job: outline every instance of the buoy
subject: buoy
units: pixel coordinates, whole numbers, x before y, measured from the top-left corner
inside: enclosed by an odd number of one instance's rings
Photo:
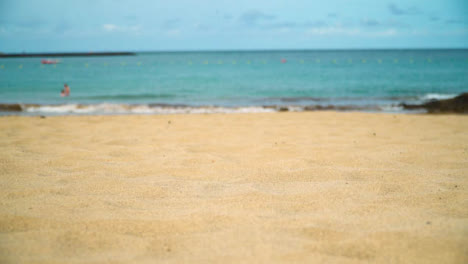
[[[282,58],[281,61],[281,63],[286,63],[288,61],[286,59]]]

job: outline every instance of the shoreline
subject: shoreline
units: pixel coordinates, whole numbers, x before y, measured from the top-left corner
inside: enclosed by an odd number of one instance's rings
[[[307,112],[326,111],[349,112],[364,112],[387,113],[421,113],[421,110],[406,110],[402,107],[397,105],[339,105],[325,104],[303,105],[263,105],[241,106],[228,106],[206,105],[197,106],[177,104],[156,103],[146,104],[108,103],[84,104],[80,103],[58,104],[36,104],[0,103],[0,115],[32,115],[36,114],[47,115],[90,115],[151,114],[161,115],[172,114],[196,114],[235,113],[252,113],[275,112]]]
[[[333,104],[329,102],[332,98],[301,97],[293,98],[266,98],[263,100],[274,100],[279,101],[276,103],[270,103],[247,105],[195,105],[175,103],[109,103],[105,102],[95,103],[80,103],[76,102],[72,103],[53,104],[15,103],[0,103],[0,115],[15,113],[27,115],[35,114],[50,115],[70,115],[93,114],[102,115],[125,114],[189,114],[234,113],[284,112],[336,111],[341,112],[351,112],[414,113],[451,113],[464,114],[468,113],[468,93],[463,93],[458,95],[451,95],[429,94],[422,97],[427,97],[424,101],[421,97],[418,102],[409,103],[401,102],[397,103],[397,101],[377,104],[375,102],[376,98],[369,98],[371,103],[373,99],[375,104],[365,104],[361,103],[349,104],[344,103],[346,98],[339,104],[339,100]],[[364,98],[353,98],[358,102],[365,102]],[[430,100],[430,96],[438,98]],[[414,100],[418,97],[408,97]]]

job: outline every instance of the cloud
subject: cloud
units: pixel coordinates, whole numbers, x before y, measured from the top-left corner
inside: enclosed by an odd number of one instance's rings
[[[266,28],[284,28],[282,29],[288,28],[292,28],[299,27],[297,26],[299,25],[294,22],[285,21],[285,22],[272,23],[266,24],[261,27]]]
[[[113,24],[103,24],[102,27],[103,30],[107,32],[132,32],[136,33],[140,31],[140,26],[120,26]]]
[[[260,11],[256,10],[251,10],[241,15],[239,19],[243,23],[250,26],[255,26],[263,21],[270,21],[276,19],[275,15],[266,14]]]
[[[113,24],[106,24],[102,25],[102,27],[104,30],[109,32],[114,31],[118,29],[118,26],[117,26]]]
[[[370,19],[367,18],[363,19],[362,18],[361,23],[362,25],[370,27],[379,26],[380,24],[380,22],[374,19]]]
[[[361,25],[367,27],[387,27],[395,28],[393,27],[402,28],[408,28],[411,26],[398,20],[390,19],[384,20],[386,21],[381,21],[376,19],[370,18],[362,18],[360,22]]]
[[[306,31],[306,35],[313,36],[347,36],[354,37],[352,36],[359,37],[392,37],[397,35],[398,31],[392,28],[388,29],[381,30],[375,31],[364,31],[359,28],[350,28],[339,26],[328,26],[330,27],[314,28],[310,29]]]
[[[268,29],[280,29],[284,30],[285,29],[305,29],[316,28],[325,27],[329,25],[324,21],[320,20],[315,20],[317,21],[296,22],[292,21],[283,21],[273,22],[271,23],[265,22],[261,24],[261,28]]]
[[[448,19],[444,21],[446,22],[444,23],[451,24],[463,24],[463,21],[459,19]]]
[[[325,21],[321,20],[317,20],[315,21],[308,21],[304,23],[304,26],[307,27],[324,27],[328,25]]]
[[[414,6],[404,9],[399,7],[395,4],[393,3],[389,3],[388,6],[389,11],[394,15],[398,15],[396,16],[403,15],[415,15],[420,14],[422,13],[420,9]]]
[[[173,18],[175,19],[168,19],[163,22],[162,27],[165,29],[177,29],[180,24],[181,20],[177,18]]]
[[[201,31],[208,31],[212,29],[211,27],[203,23],[196,23],[195,25],[194,23],[194,28]]]
[[[391,37],[397,35],[397,30],[396,30],[392,28],[383,31],[369,32],[367,34],[368,36],[385,37]]]
[[[392,3],[391,2],[388,6],[389,9],[392,14],[397,15],[403,15],[405,13],[404,10],[400,9],[399,7]]]
[[[360,29],[354,28],[346,28],[338,26],[329,26],[331,27],[326,27],[312,28],[306,31],[306,34],[311,35],[357,35],[360,33]]]

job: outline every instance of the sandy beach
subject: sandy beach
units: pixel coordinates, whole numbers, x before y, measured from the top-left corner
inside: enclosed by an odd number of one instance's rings
[[[468,115],[423,115],[317,112],[287,113],[252,114],[84,116],[36,117],[0,116],[0,263],[468,263]]]

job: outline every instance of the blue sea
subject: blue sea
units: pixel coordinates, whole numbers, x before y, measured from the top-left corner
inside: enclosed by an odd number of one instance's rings
[[[10,114],[126,114],[137,113],[156,114],[179,113],[247,112],[298,111],[326,109],[344,111],[403,112],[400,103],[419,103],[434,99],[450,98],[468,90],[468,50],[307,50],[303,51],[250,51],[170,52],[138,53],[134,56],[98,57],[71,57],[57,58],[61,63],[50,65],[41,64],[42,58],[0,58],[0,102],[2,114],[6,114],[5,105],[19,105],[21,110]],[[71,94],[68,98],[59,96],[65,82],[71,87]]]

